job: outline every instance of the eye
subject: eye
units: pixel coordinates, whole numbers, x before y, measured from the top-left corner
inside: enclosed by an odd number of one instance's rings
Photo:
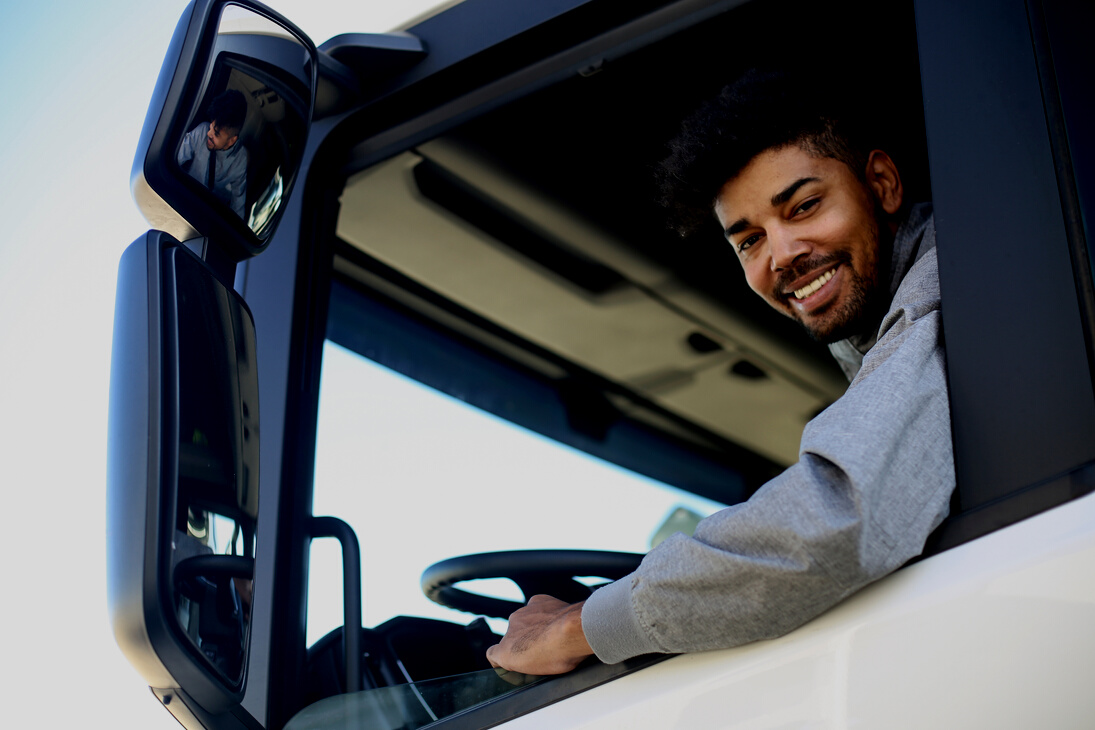
[[[761,238],[761,234],[752,234],[737,244],[737,251],[739,254],[743,253],[753,245]]]
[[[820,198],[812,198],[805,201],[794,209],[792,216],[796,216],[809,211],[815,207],[820,203]]]

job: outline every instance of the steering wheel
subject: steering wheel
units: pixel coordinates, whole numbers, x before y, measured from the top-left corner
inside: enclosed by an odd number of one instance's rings
[[[519,586],[526,600],[537,594],[547,594],[569,603],[581,601],[589,597],[593,590],[573,578],[577,576],[591,576],[616,580],[634,571],[644,556],[640,554],[617,552],[573,550],[526,550],[483,553],[452,558],[434,564],[425,570],[421,579],[422,590],[430,600],[447,607],[489,617],[506,618],[525,604],[464,591],[453,586],[458,583],[470,580],[493,578],[509,578]]]
[[[183,595],[192,600],[201,600],[205,591],[202,579],[215,584],[227,578],[252,579],[254,570],[254,560],[251,558],[235,556],[209,554],[188,557],[175,565],[173,575],[177,590]]]

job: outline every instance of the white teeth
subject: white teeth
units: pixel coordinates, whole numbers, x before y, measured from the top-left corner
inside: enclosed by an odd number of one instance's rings
[[[794,294],[796,298],[801,300],[815,292],[822,286],[831,279],[835,272],[835,268],[826,272],[813,281],[802,288],[794,291]]]

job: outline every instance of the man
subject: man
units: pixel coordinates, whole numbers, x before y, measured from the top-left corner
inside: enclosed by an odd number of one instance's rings
[[[531,675],[568,672],[593,653],[608,664],[651,652],[675,653],[724,648],[783,635],[921,553],[927,536],[947,515],[954,480],[933,222],[929,206],[907,206],[896,163],[833,107],[837,97],[817,85],[750,72],[687,120],[662,170],[681,231],[713,214],[740,260],[749,286],[775,309],[799,321],[814,338],[827,343],[851,381],[846,394],[807,425],[802,438],[799,461],[744,502],[702,520],[693,537],[676,534],[650,552],[636,572],[596,591],[586,602],[571,605],[539,595],[510,617],[508,633],[486,653],[492,665]]]
[[[244,218],[248,153],[243,144],[238,144],[240,131],[246,119],[247,105],[242,93],[235,90],[228,90],[214,98],[207,111],[210,122],[199,124],[184,137],[177,153],[177,162],[192,177],[212,191],[215,196],[230,207],[239,217]]]

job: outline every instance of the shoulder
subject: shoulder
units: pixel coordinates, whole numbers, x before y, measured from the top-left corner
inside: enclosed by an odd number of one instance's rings
[[[890,311],[905,307],[915,302],[932,301],[937,308],[940,300],[937,255],[934,247],[924,253],[916,262],[902,281],[895,295]]]
[[[235,165],[245,165],[249,158],[247,148],[242,143],[238,143],[231,149],[231,157]]]
[[[929,309],[938,309],[940,297],[935,222],[929,206],[918,206],[909,217],[916,230],[916,236],[919,240],[913,264],[901,281],[896,290],[887,319],[890,314],[918,303],[929,305]]]
[[[878,330],[875,343],[864,357],[862,367],[857,376],[869,374],[887,360],[896,357],[900,359],[903,352],[912,356],[912,362],[921,362],[921,355],[912,355],[913,351],[929,352],[938,350],[942,347],[940,314],[941,306],[934,219],[929,212],[917,225],[916,235],[919,239],[912,265],[900,282]]]

